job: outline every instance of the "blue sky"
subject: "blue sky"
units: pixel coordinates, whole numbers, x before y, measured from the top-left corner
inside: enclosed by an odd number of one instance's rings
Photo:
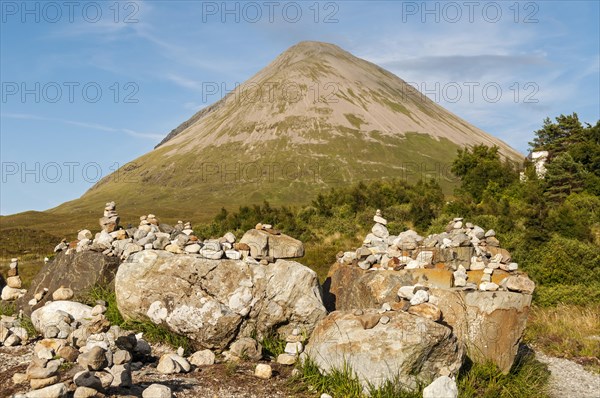
[[[453,2],[393,1],[282,2],[120,1],[69,1],[1,1],[0,37],[0,155],[2,166],[0,197],[0,214],[47,209],[80,196],[100,178],[151,149],[172,129],[252,75],[293,44],[307,39],[334,43],[356,55],[384,67],[419,88],[439,104],[525,153],[528,142],[545,117],[577,112],[582,120],[593,123],[600,118],[600,10],[598,1]],[[224,86],[218,93],[207,95],[206,83]]]

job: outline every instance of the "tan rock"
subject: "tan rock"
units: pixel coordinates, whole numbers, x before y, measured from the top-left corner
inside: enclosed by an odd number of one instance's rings
[[[283,354],[278,355],[276,362],[280,364],[287,365],[292,365],[296,363],[297,359],[296,355],[292,355],[285,353],[281,353]]]
[[[477,362],[493,361],[504,371],[508,371],[512,365],[525,328],[531,300],[531,295],[512,292],[500,291],[490,292],[449,289],[445,286],[436,286],[438,279],[424,277],[429,270],[413,270],[366,272],[358,268],[337,264],[331,267],[325,286],[325,300],[329,310],[353,310],[359,308],[380,308],[384,302],[393,303],[397,297],[398,287],[413,285],[418,282],[430,286],[430,294],[438,298],[437,305],[442,313],[442,322],[450,325],[463,344],[469,349],[471,359]],[[468,271],[468,281],[479,284],[484,271]],[[497,268],[493,273],[492,281],[499,283],[510,274]],[[393,309],[400,305],[394,302]],[[444,271],[451,275],[452,271]]]
[[[98,395],[98,391],[92,388],[88,387],[80,386],[81,387],[77,387],[74,393],[73,398],[92,398],[97,396]]]
[[[246,232],[239,242],[244,243],[248,245],[250,249],[250,255],[255,258],[271,257],[275,259],[281,259],[302,257],[304,254],[304,248],[302,242],[284,234],[275,235],[266,231],[254,229]]]
[[[504,372],[508,372],[512,366],[517,353],[518,347],[524,332],[531,302],[531,296],[513,292],[499,291],[492,292],[476,291],[453,291],[442,289],[432,289],[432,293],[439,297],[438,304],[442,312],[444,322],[452,326],[454,332],[467,348],[468,355],[473,361],[483,363],[491,360]]]
[[[409,307],[408,313],[419,316],[424,317],[436,321],[440,320],[442,314],[440,309],[435,305],[431,303],[425,302],[427,303],[423,303]]]
[[[351,311],[334,311],[318,323],[305,349],[305,353],[325,372],[334,368],[341,369],[347,364],[356,374],[364,386],[370,383],[377,387],[389,380],[401,383],[412,389],[421,383],[425,383],[443,374],[456,374],[461,366],[463,352],[462,347],[450,328],[422,317],[417,317],[404,312],[386,312],[386,316],[390,318],[390,322],[384,325],[380,324],[371,329],[364,329]],[[365,310],[366,315],[376,310]]]
[[[270,365],[266,364],[257,364],[254,374],[257,377],[263,379],[270,379],[272,376],[272,369]]]
[[[27,392],[25,395],[28,398],[50,398],[48,397],[57,398],[66,398],[68,393],[67,386],[63,383],[56,383],[58,384],[51,385],[40,389]]]
[[[508,290],[513,291],[519,292],[527,294],[532,294],[535,288],[535,283],[525,275],[518,275],[514,276],[509,276],[506,281],[506,286]]]
[[[47,378],[41,379],[30,379],[30,387],[35,390],[37,390],[54,384],[58,383],[60,379],[58,375],[54,376],[52,376]]]
[[[20,276],[16,275],[17,276],[9,276],[6,280],[6,285],[14,289],[21,289],[22,285],[22,282]]]
[[[69,362],[76,362],[79,355],[79,351],[75,348],[71,346],[64,346],[66,347],[62,347],[57,351],[57,355],[62,358]]]
[[[358,319],[364,330],[365,329],[371,329],[376,326],[379,322],[381,316],[378,314],[370,313],[366,313],[368,314],[361,315]]]
[[[24,373],[18,373],[18,372],[13,375],[12,380],[14,384],[18,384],[25,383],[28,379],[27,375]]]

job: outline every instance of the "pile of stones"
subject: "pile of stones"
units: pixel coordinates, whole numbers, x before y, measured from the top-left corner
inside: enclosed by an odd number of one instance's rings
[[[4,346],[8,347],[20,345],[26,345],[29,340],[29,336],[27,330],[21,326],[21,321],[17,317],[1,315],[0,318],[0,346]]]
[[[210,239],[202,241],[194,234],[191,223],[179,221],[175,226],[160,223],[154,214],[142,215],[138,226],[126,229],[119,226],[120,219],[116,211],[116,206],[114,202],[106,203],[104,215],[99,221],[102,230],[94,236],[90,230],[85,229],[78,232],[77,240],[72,242],[62,241],[55,247],[54,252],[64,251],[68,254],[88,250],[98,251],[108,256],[116,256],[123,260],[132,254],[144,250],[165,250],[175,254],[191,254],[210,259],[220,259],[224,258],[238,260],[249,253],[249,247],[241,243],[236,243],[236,236],[230,232],[218,239]]]
[[[22,282],[20,277],[18,273],[18,258],[12,258],[10,263],[6,281],[6,286],[3,287],[1,294],[1,299],[7,301],[11,301],[16,300],[21,297],[26,293],[26,289],[22,289]]]
[[[278,355],[277,360],[276,358],[277,363],[285,365],[294,365],[297,361],[299,357],[304,351],[304,345],[306,344],[307,336],[303,335],[298,328],[292,330],[291,334],[285,337],[286,344],[284,349],[284,353]]]
[[[364,270],[370,271],[424,269],[445,269],[453,272],[453,286],[469,290],[478,289],[484,291],[507,290],[532,294],[534,286],[533,282],[518,272],[518,264],[512,261],[510,253],[501,247],[494,230],[485,230],[479,226],[466,222],[461,218],[455,218],[447,226],[445,232],[424,237],[411,229],[396,235],[390,235],[387,226],[387,221],[378,209],[373,219],[375,223],[371,231],[364,240],[362,246],[354,251],[339,253],[338,260],[341,264],[355,265]],[[506,275],[499,284],[492,282],[492,277],[497,270],[504,271]],[[469,277],[470,271],[479,271],[484,274],[473,277]]]
[[[54,251],[68,254],[90,250],[100,252],[108,256],[115,256],[122,260],[127,259],[130,255],[145,250],[164,250],[174,254],[192,255],[214,260],[226,259],[235,260],[243,260],[264,264],[274,263],[278,258],[294,258],[303,256],[302,243],[281,233],[271,225],[259,223],[254,229],[247,232],[239,242],[234,234],[230,231],[220,238],[200,240],[195,234],[190,222],[179,221],[174,227],[160,222],[154,214],[142,215],[138,226],[126,229],[119,226],[119,217],[116,212],[116,206],[114,202],[106,203],[104,215],[99,222],[102,230],[94,235],[88,230],[82,230],[78,232],[77,240],[70,242],[64,240],[55,247]],[[273,249],[269,247],[269,238]]]
[[[25,373],[17,373],[12,377],[15,384],[29,384],[30,391],[14,397],[66,397],[69,392],[74,392],[73,398],[100,396],[111,388],[131,387],[132,383],[132,369],[138,369],[143,366],[142,362],[133,362],[134,358],[143,359],[151,355],[151,347],[143,338],[141,334],[121,330],[118,326],[111,325],[104,315],[106,311],[106,303],[100,302],[93,308],[79,303],[68,301],[51,302],[32,313],[32,321],[37,329],[41,330],[43,339],[37,341],[33,348],[34,356]],[[59,372],[62,366],[68,363],[80,368],[70,380],[62,381]],[[18,336],[13,340],[25,344],[27,340],[26,331],[13,326],[10,336]],[[10,319],[3,319],[3,327]]]

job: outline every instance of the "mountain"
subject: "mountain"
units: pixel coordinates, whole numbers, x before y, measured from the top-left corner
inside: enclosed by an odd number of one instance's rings
[[[85,226],[97,229],[97,220],[106,201],[115,200],[124,222],[134,222],[138,215],[152,213],[168,221],[180,219],[208,220],[223,206],[230,209],[266,200],[275,205],[294,205],[308,202],[322,189],[359,180],[399,177],[415,181],[426,175],[442,177],[440,181],[449,193],[454,182],[449,173],[449,167],[459,147],[476,144],[497,145],[504,156],[519,162],[523,156],[503,142],[477,128],[430,100],[400,78],[376,65],[356,57],[334,45],[320,42],[301,42],[278,56],[273,62],[219,101],[201,110],[168,134],[154,150],[138,158],[100,181],[80,198],[42,213],[30,212],[3,218],[3,225],[17,227],[35,222],[39,229],[56,230],[55,221],[60,214],[74,217]]]

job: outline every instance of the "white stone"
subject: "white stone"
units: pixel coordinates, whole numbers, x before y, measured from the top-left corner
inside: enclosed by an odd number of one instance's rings
[[[412,260],[408,262],[405,268],[406,269],[415,269],[422,268],[421,264],[423,264],[420,261],[416,260]]]
[[[107,311],[107,308],[105,306],[101,305],[97,305],[92,308],[92,316],[103,314]]]
[[[455,381],[447,376],[441,376],[436,379],[428,386],[423,390],[423,398],[458,398],[458,389]]]
[[[416,260],[420,262],[421,263],[431,264],[433,260],[433,255],[435,254],[431,251],[422,251],[416,256]]]
[[[81,241],[85,239],[91,240],[93,237],[93,236],[90,230],[85,229],[80,231],[79,232],[77,238],[80,242]]]
[[[196,366],[200,366],[213,365],[215,362],[215,354],[210,350],[209,349],[198,351],[194,353],[189,357],[189,361],[192,365]]]
[[[25,397],[30,398],[63,398],[67,397],[68,391],[67,386],[63,383],[59,383],[53,385],[36,390],[29,391],[25,395]]]
[[[387,225],[387,220],[384,218],[380,216],[375,215],[373,218],[373,221],[380,224],[385,225]]]
[[[277,356],[276,362],[280,364],[287,365],[291,365],[295,364],[297,360],[297,356],[285,353],[283,353]]]
[[[92,317],[92,308],[84,304],[71,301],[53,301],[35,310],[31,315],[32,322],[37,331],[41,333],[50,325],[56,325],[59,323],[57,319],[58,317],[62,317],[66,314],[75,320],[80,320]]]
[[[224,236],[225,240],[230,243],[234,243],[236,239],[235,235],[231,232],[227,232]]]
[[[470,270],[482,270],[486,268],[485,264],[482,260],[475,256],[474,255],[471,259]]]
[[[52,297],[54,301],[66,300],[70,300],[74,297],[74,293],[73,290],[67,287],[60,287],[55,291],[53,292]]]
[[[485,234],[486,239],[488,237],[494,237],[496,234],[494,230],[492,229],[488,230]]]
[[[242,255],[239,251],[235,250],[226,250],[225,253],[225,255],[228,259],[237,260],[241,259]]]
[[[494,291],[498,290],[499,286],[495,283],[491,282],[482,282],[479,286],[479,290],[484,291]]]
[[[8,286],[6,286],[2,289],[1,298],[3,300],[8,301],[12,301],[17,299],[25,295],[26,291],[25,289],[18,289],[12,288]]]
[[[257,364],[254,374],[257,377],[264,379],[270,379],[272,376],[272,369],[270,365],[266,364]]]
[[[217,260],[222,258],[224,252],[220,250],[218,251],[206,249],[201,249],[199,254],[206,258],[211,259]]]
[[[385,225],[378,223],[376,223],[372,228],[372,232],[376,237],[381,238],[386,238],[389,236],[389,232]]]
[[[285,347],[284,352],[291,355],[298,355],[302,353],[304,349],[303,343],[299,342],[288,342]]]
[[[172,392],[170,388],[166,386],[159,384],[153,384],[148,387],[142,392],[142,398],[172,398]]]
[[[413,298],[414,296],[414,286],[403,286],[399,288],[398,292],[398,296],[409,300]]]
[[[410,304],[412,305],[416,305],[427,302],[429,298],[429,295],[427,291],[423,290],[418,290],[414,295],[412,299],[410,299]]]
[[[194,254],[200,252],[201,248],[201,247],[199,244],[195,243],[190,245],[185,246],[184,250],[185,250],[186,253],[190,253]]]

